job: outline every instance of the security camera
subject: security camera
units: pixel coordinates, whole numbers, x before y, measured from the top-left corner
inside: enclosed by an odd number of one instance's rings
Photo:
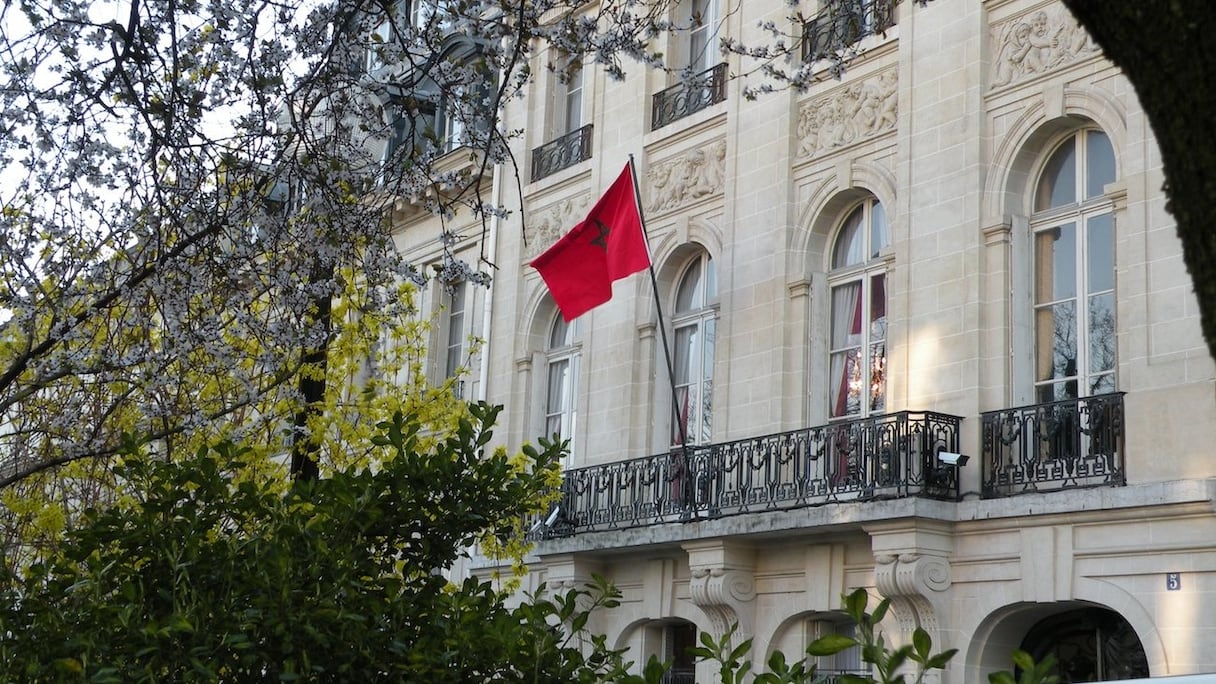
[[[561,510],[560,506],[555,506],[544,522],[545,527],[552,527],[557,520],[560,514]]]
[[[969,459],[969,456],[958,453],[943,451],[939,451],[937,455],[940,462],[945,464],[957,466],[965,466]]]

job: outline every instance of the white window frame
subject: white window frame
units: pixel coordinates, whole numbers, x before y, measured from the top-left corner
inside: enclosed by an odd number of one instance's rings
[[[890,243],[890,222],[883,203],[872,195],[851,207],[834,233],[829,254],[828,295],[829,302],[827,415],[833,420],[855,419],[884,414],[888,409],[886,367],[889,356],[887,326],[889,315],[888,250]],[[862,252],[857,259],[842,266],[836,266],[836,253],[854,216],[858,216]],[[873,312],[874,289],[880,278],[883,288],[883,312]],[[857,410],[851,410],[845,388],[846,381],[850,389],[859,393]],[[844,288],[856,287],[857,297],[846,301]],[[849,333],[837,333],[842,325],[849,325]],[[849,352],[856,353],[853,364],[849,363]],[[874,355],[881,346],[881,355]]]
[[[555,62],[556,73],[552,74],[552,84],[551,121],[549,139],[553,140],[581,128],[584,120],[585,68],[579,63],[575,69],[571,65],[571,56],[564,55]]]
[[[717,38],[720,30],[720,15],[719,4],[721,0],[685,0],[681,4],[681,20],[688,28],[683,52],[686,67],[693,73],[701,73],[718,64],[720,57]]]
[[[470,311],[469,300],[469,282],[461,281],[444,287],[442,298],[443,302],[442,330],[443,334],[442,347],[444,351],[442,373],[442,380],[456,379],[454,389],[459,396],[464,397],[464,378],[456,378],[461,368],[467,369],[468,355],[468,320]]]
[[[1050,147],[1040,163],[1030,190],[1030,205],[1033,210],[1048,165],[1065,144],[1073,144],[1074,201],[1037,211],[1030,216],[1030,325],[1031,381],[1033,388],[1033,402],[1039,404],[1061,399],[1078,398],[1112,392],[1117,389],[1118,352],[1117,348],[1116,243],[1113,202],[1100,190],[1087,198],[1090,160],[1088,137],[1091,133],[1106,134],[1097,128],[1087,127],[1073,131]],[[1071,330],[1075,337],[1075,373],[1056,377],[1053,366],[1052,377],[1042,378],[1040,346],[1043,342],[1040,315],[1050,313],[1052,307],[1073,303],[1076,321]],[[1072,292],[1070,296],[1041,298],[1037,286],[1044,254],[1040,253],[1040,238],[1071,224],[1073,232]],[[1110,368],[1091,369],[1091,302],[1100,298],[1108,299],[1112,318],[1109,344],[1113,358]],[[1099,289],[1089,287],[1089,267],[1093,258],[1090,238],[1095,224],[1103,219],[1107,222],[1109,233],[1109,248],[1112,271],[1109,275],[1110,286]],[[1055,385],[1064,385],[1063,396],[1050,390]],[[1108,385],[1096,392],[1095,383],[1107,379]]]
[[[675,371],[673,400],[675,404],[671,416],[670,443],[674,446],[681,445],[680,422],[685,424],[684,438],[689,445],[708,443],[712,437],[714,367],[717,329],[717,279],[714,259],[703,250],[685,265],[676,281],[672,299],[673,363]],[[680,309],[679,299],[694,268],[700,270],[689,308]],[[686,336],[688,343],[681,347],[681,336]]]
[[[561,439],[570,441],[569,456],[572,460],[575,455],[575,436],[577,428],[577,409],[579,378],[581,370],[581,324],[579,318],[567,324],[558,313],[548,328],[546,342],[546,369],[543,393],[544,411],[544,435],[551,438],[556,432]],[[554,374],[565,368],[555,397]],[[558,340],[558,332],[563,333]]]

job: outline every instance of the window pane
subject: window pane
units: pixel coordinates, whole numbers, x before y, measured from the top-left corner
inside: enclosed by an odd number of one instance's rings
[[[838,234],[833,252],[832,268],[839,268],[856,264],[862,263],[864,251],[863,243],[864,235],[860,228],[863,215],[863,207],[859,206],[847,217]]]
[[[693,361],[696,351],[698,326],[692,325],[675,329],[675,338],[674,367],[675,381],[677,385],[685,385],[689,383],[693,375],[692,368]]]
[[[885,285],[885,274],[874,275],[870,280],[870,341],[884,340],[886,335],[886,308]]]
[[[1036,233],[1035,241],[1035,301],[1040,304],[1075,297],[1076,293],[1076,232],[1074,224],[1070,223]]]
[[[1113,372],[1101,375],[1090,379],[1090,387],[1088,395],[1090,396],[1110,393],[1115,391],[1115,377]]]
[[[672,425],[671,444],[680,445],[685,439],[691,437],[688,433],[688,420],[692,406],[691,388],[687,386],[676,387],[675,394],[675,412],[678,422]]]
[[[702,304],[700,305],[705,306],[717,298],[717,291],[716,268],[711,256],[707,254],[704,256],[705,270],[705,280]]]
[[[564,132],[570,132],[580,127],[582,118],[581,114],[583,73],[580,66],[571,66],[568,75],[568,80],[565,86],[564,118],[563,122]]]
[[[1116,180],[1115,156],[1109,139],[1102,131],[1091,131],[1086,135],[1087,145],[1087,158],[1086,199],[1101,196],[1104,190],[1104,186]]]
[[[831,383],[831,416],[836,417],[859,414],[861,407],[861,370],[862,366],[860,349],[851,349],[846,351],[831,354],[830,364]]]
[[[464,360],[464,335],[465,283],[457,283],[450,294],[446,335],[447,333],[447,353],[445,361],[445,377],[453,377]]]
[[[1113,291],[1090,297],[1088,310],[1089,320],[1088,340],[1089,370],[1092,374],[1114,369],[1116,363],[1115,344],[1115,305]]]
[[[702,321],[702,349],[700,350],[701,362],[701,378],[707,382],[712,381],[713,373],[714,353],[715,331],[715,322],[711,317]]]
[[[570,379],[569,374],[570,368],[569,359],[562,359],[549,363],[549,387],[547,405],[547,413],[552,414],[560,413],[568,407]]]
[[[861,344],[862,321],[861,302],[861,282],[852,282],[832,288],[832,318],[831,341],[832,349],[837,350],[847,347],[853,347]]]
[[[885,407],[885,366],[886,362],[885,347],[885,342],[879,342],[870,346],[869,389],[869,412],[874,413],[881,413]]]
[[[1087,219],[1087,250],[1088,292],[1095,293],[1114,289],[1114,254],[1113,223],[1112,214],[1104,214]]]
[[[1076,334],[1077,326],[1075,301],[1069,301],[1039,308],[1036,312],[1036,381],[1075,377],[1078,371]]]
[[[885,209],[880,202],[875,201],[872,205],[871,214],[870,258],[874,258],[878,256],[883,248],[889,244],[888,224]]]
[[[574,344],[578,335],[578,320],[567,323],[561,315],[557,315],[552,326],[548,343],[549,349],[558,349]]]
[[[1037,185],[1035,204],[1036,211],[1062,206],[1076,202],[1077,198],[1076,187],[1076,177],[1075,144],[1074,139],[1069,139],[1054,152],[1044,169]]]
[[[701,307],[703,303],[700,299],[699,295],[701,276],[701,262],[699,260],[692,263],[683,276],[677,292],[676,307],[676,313],[685,313]]]
[[[707,378],[703,384],[701,389],[702,395],[701,394],[699,421],[699,435],[696,442],[703,444],[708,443],[711,438],[712,408],[712,378]]]
[[[702,71],[710,67],[716,58],[716,51],[717,47],[713,40],[716,32],[715,0],[691,0],[689,5],[690,17],[689,55],[688,64],[694,71]]]

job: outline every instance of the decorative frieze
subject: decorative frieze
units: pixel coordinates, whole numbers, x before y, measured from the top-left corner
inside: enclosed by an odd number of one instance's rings
[[[1036,10],[995,25],[991,28],[992,44],[995,56],[992,62],[990,88],[997,89],[1036,76],[1099,53],[1100,48],[1062,5]]]
[[[896,126],[898,111],[898,75],[893,67],[874,76],[835,90],[823,96],[803,103],[799,110],[797,131],[799,142],[797,157],[803,159],[867,140],[892,129]]]
[[[725,169],[726,145],[725,140],[719,140],[668,159],[651,163],[646,174],[648,189],[648,200],[645,204],[646,210],[653,214],[681,207],[722,192]]]
[[[589,198],[585,195],[575,198],[562,200],[531,212],[525,227],[526,245],[524,252],[525,259],[530,259],[540,254],[555,242],[585,216],[589,206]]]

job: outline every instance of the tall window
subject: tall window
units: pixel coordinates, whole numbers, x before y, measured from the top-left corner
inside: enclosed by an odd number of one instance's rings
[[[460,282],[453,285],[447,296],[447,308],[443,327],[445,351],[444,360],[444,378],[455,378],[465,362],[466,350],[465,320],[467,283]],[[457,386],[458,393],[463,394],[463,386]]]
[[[573,439],[576,422],[575,404],[580,357],[579,340],[579,320],[567,323],[561,315],[557,315],[550,330],[547,348],[547,386],[545,432],[547,436],[557,435],[564,439]],[[571,455],[574,450],[571,443]]]
[[[688,68],[693,72],[703,72],[718,63],[717,31],[719,22],[717,0],[686,0],[682,5],[685,16],[681,18],[689,28],[687,62]]]
[[[555,91],[557,98],[555,105],[555,115],[553,137],[557,137],[573,131],[582,126],[582,111],[584,82],[582,65],[567,58],[562,61],[564,71],[555,77],[557,82]]]
[[[1032,218],[1034,263],[1034,370],[1036,399],[1040,403],[1112,392],[1116,388],[1114,227],[1111,202],[1104,197],[1103,187],[1116,179],[1114,151],[1107,136],[1099,130],[1082,130],[1069,137],[1051,153],[1036,183]]]
[[[837,233],[833,247],[829,285],[831,294],[829,415],[833,418],[858,417],[885,411],[885,397],[887,305],[885,263],[879,256],[890,240],[886,213],[881,203],[871,197],[850,212]]]
[[[677,446],[685,438],[691,445],[710,441],[712,417],[712,397],[715,331],[715,311],[713,307],[717,297],[716,273],[712,259],[708,254],[703,253],[687,266],[678,283],[673,321],[674,334],[675,418],[670,442]]]

